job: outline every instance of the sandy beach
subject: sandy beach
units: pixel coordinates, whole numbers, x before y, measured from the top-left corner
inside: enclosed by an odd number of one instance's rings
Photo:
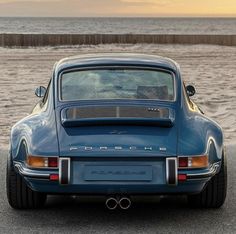
[[[177,61],[181,67],[184,80],[188,83],[194,84],[197,90],[197,93],[194,99],[209,117],[220,123],[223,128],[225,135],[225,141],[227,145],[236,143],[236,77],[235,73],[236,57],[236,47],[213,46],[203,45],[142,45],[105,45],[93,46],[37,48],[20,49],[14,48],[10,49],[4,48],[0,48],[0,68],[1,72],[0,83],[0,149],[8,149],[10,129],[16,122],[27,115],[38,100],[34,95],[34,91],[37,86],[42,85],[46,86],[50,78],[53,65],[57,60],[65,57],[84,53],[105,52],[126,52],[149,53],[168,57]]]

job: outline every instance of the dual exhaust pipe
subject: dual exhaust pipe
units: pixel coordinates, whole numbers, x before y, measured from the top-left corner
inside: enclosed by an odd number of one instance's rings
[[[110,210],[114,210],[119,206],[122,210],[126,210],[130,208],[131,204],[132,204],[130,199],[126,197],[122,197],[121,199],[117,199],[112,197],[107,199],[105,205],[106,203],[106,207]]]

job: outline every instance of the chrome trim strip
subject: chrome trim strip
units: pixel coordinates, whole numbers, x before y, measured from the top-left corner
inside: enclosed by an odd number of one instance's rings
[[[14,166],[18,171],[18,173],[22,176],[33,178],[42,179],[48,179],[50,178],[50,174],[41,172],[42,171],[38,171],[27,168],[22,165],[22,163],[16,162],[15,161]]]
[[[166,181],[168,184],[169,178],[169,170],[168,157],[166,160]]]
[[[196,179],[202,179],[212,177],[217,173],[219,167],[220,167],[219,163],[216,163],[214,164],[210,167],[208,172],[199,173],[195,174],[187,174],[187,180]]]
[[[69,158],[59,158],[59,183],[62,185],[67,185],[67,184],[63,184],[61,183],[62,179],[62,161],[68,161],[68,173],[67,177],[68,179],[68,183],[69,185],[71,178],[71,159]]]
[[[173,158],[166,158],[166,180],[168,185],[177,186],[178,182],[178,171],[177,158],[175,157],[171,157]],[[169,184],[169,178],[170,180],[169,175],[169,161],[175,161],[175,179],[176,183],[174,184]]]
[[[59,160],[59,166],[58,164],[59,168],[59,182],[61,185],[61,176],[62,178],[61,171],[61,157]]]
[[[68,158],[68,185],[70,183],[71,177],[71,160],[72,159]]]

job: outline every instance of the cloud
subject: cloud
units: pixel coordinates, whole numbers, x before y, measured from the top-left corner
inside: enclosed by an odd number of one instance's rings
[[[132,1],[122,0],[7,0],[0,0],[0,16],[79,16],[101,16],[103,15],[108,16],[112,16],[115,14],[121,14],[126,9],[138,8],[142,9],[142,8],[154,3],[151,1],[144,1],[136,0]]]
[[[149,5],[150,3],[152,4],[156,1],[150,0],[145,1],[141,0],[0,0],[0,4],[3,3],[7,4],[20,3],[41,3],[43,4],[51,2],[57,2],[59,3],[66,2],[69,4],[86,5],[90,5],[92,4],[97,6],[105,4],[116,6],[117,5],[121,6],[128,5]],[[165,0],[160,0],[163,1]]]
[[[0,16],[63,16],[67,17],[69,16],[73,17],[112,16],[168,16],[211,15],[211,14],[215,15],[224,13],[225,15],[233,13],[235,16],[236,8],[235,0],[198,0],[194,1],[186,0],[0,0]]]
[[[173,0],[122,0],[123,2],[130,3],[141,3],[145,5],[150,4],[148,5],[159,6],[163,6],[168,5],[174,2]]]
[[[45,2],[48,2],[48,0],[0,0],[0,3],[10,3],[25,2],[43,2],[41,3]],[[49,0],[52,1],[57,2],[61,0]]]

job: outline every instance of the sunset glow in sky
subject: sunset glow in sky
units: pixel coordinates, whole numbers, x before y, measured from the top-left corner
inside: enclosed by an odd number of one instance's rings
[[[77,17],[106,16],[110,17],[112,16],[116,17],[123,16],[151,16],[149,17],[177,16],[236,16],[236,0],[0,0],[0,16],[66,16]]]

